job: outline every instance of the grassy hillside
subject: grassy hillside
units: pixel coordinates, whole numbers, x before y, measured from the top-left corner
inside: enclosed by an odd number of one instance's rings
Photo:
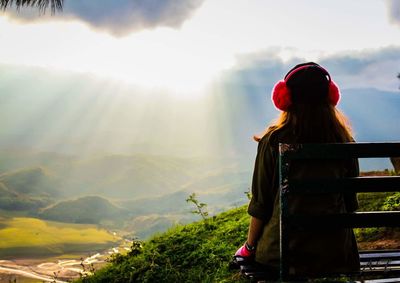
[[[84,279],[84,282],[223,282],[235,281],[237,274],[228,270],[228,263],[236,249],[244,242],[249,219],[245,211],[245,206],[221,214],[210,219],[206,222],[203,221],[182,226],[178,226],[145,242],[140,246],[134,244],[133,249],[128,255],[115,257],[112,264],[97,272],[91,277]]]
[[[100,270],[90,277],[82,279],[83,282],[237,282],[239,273],[229,271],[228,264],[233,254],[240,245],[245,241],[249,218],[246,212],[246,207],[244,206],[220,214],[207,220],[182,226],[178,226],[162,234],[157,235],[144,243],[134,242],[132,251],[128,255],[115,257],[110,265]],[[392,193],[390,194],[360,194],[360,211],[373,210],[400,210],[400,193]],[[368,229],[364,230],[356,229],[356,234],[359,243],[363,249],[374,247],[377,239],[394,239],[394,243],[400,246],[398,230],[390,229],[384,230]]]
[[[89,225],[69,224],[45,221],[33,218],[18,217],[16,218],[0,218],[0,258],[13,257],[33,257],[55,255],[70,253],[86,253],[106,249],[120,240],[106,231],[99,229],[93,225]]]

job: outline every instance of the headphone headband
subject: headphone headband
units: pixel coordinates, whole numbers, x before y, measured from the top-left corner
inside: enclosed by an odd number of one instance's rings
[[[287,81],[289,80],[291,76],[302,70],[310,68],[317,68],[321,70],[327,77],[328,78],[328,82],[331,82],[331,77],[327,70],[319,65],[311,62],[312,63],[309,63],[303,64],[296,68],[296,67],[291,70],[285,75],[284,80]]]
[[[287,111],[293,103],[292,100],[292,95],[290,87],[287,84],[288,80],[295,74],[302,70],[310,68],[317,68],[326,76],[328,84],[328,100],[330,104],[336,106],[340,99],[340,91],[338,87],[332,79],[330,75],[326,69],[317,64],[313,62],[306,63],[297,65],[286,74],[283,80],[279,81],[273,88],[271,97],[274,104],[276,108],[283,111]]]

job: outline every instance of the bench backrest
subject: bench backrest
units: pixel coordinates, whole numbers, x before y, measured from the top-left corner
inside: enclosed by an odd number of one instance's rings
[[[281,237],[280,241],[281,247],[281,280],[284,281],[290,280],[288,256],[289,231],[293,225],[304,227],[310,226],[349,227],[353,228],[358,227],[400,227],[400,211],[382,212],[363,212],[328,215],[315,215],[309,216],[293,215],[289,214],[288,199],[289,195],[298,194],[340,193],[349,192],[400,192],[400,176],[370,177],[361,177],[334,179],[320,179],[315,175],[315,179],[299,180],[291,180],[289,176],[289,172],[292,160],[318,159],[331,160],[358,158],[378,158],[396,156],[400,156],[400,143],[347,143],[345,144],[280,144],[279,149],[280,187],[280,200],[281,210],[280,221]]]

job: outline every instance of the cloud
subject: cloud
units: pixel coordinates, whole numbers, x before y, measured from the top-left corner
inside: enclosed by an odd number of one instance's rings
[[[386,47],[378,49],[337,53],[329,56],[322,57],[317,62],[328,69],[333,78],[339,85],[342,89],[359,88],[374,88],[387,91],[397,91],[400,81],[396,78],[400,70],[400,47]],[[277,55],[282,51],[278,49],[275,50],[271,49],[265,51],[251,54],[243,55],[237,60],[237,65],[235,69],[228,73],[232,81],[240,82],[252,86],[257,86],[269,90],[279,80],[283,78],[287,71],[297,64],[309,61],[311,60],[300,56],[284,61]]]
[[[39,15],[39,11],[29,8],[24,8],[19,11],[11,10],[6,12],[13,17],[25,21],[54,20],[54,18],[71,18],[81,20],[93,28],[106,31],[116,36],[122,36],[135,31],[162,26],[177,28],[187,19],[189,18],[196,9],[200,7],[204,0],[102,0],[69,0],[64,2],[64,7],[62,12],[58,13],[54,16],[48,15]]]
[[[395,24],[400,25],[400,1],[396,0],[387,0],[387,3],[389,11],[389,18],[391,22]]]
[[[394,91],[398,89],[399,82],[396,75],[400,72],[400,47],[388,47],[379,49],[360,52],[344,53],[338,54],[322,59],[320,63],[327,67],[337,82],[342,85],[342,88],[375,88],[388,91]]]

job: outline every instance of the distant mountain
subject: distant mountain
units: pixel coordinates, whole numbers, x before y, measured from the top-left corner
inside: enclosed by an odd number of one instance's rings
[[[123,200],[115,201],[118,205],[128,210],[133,217],[143,215],[154,214],[177,213],[185,213],[190,211],[190,206],[185,202],[190,194],[184,191],[179,191],[173,193],[150,197],[130,200]]]
[[[400,119],[400,93],[396,92],[391,92],[374,89],[349,89],[343,91],[342,99],[340,103],[340,107],[347,114],[354,129],[357,140],[362,142],[385,141],[400,141],[400,127],[399,123]]]
[[[47,168],[51,168],[51,171],[61,171],[71,163],[77,160],[77,158],[69,155],[52,152],[46,152],[30,150],[23,148],[18,147],[18,148],[9,149],[5,150],[0,150],[0,175],[8,172],[12,172],[20,170],[22,168],[33,168],[38,167]]]
[[[15,211],[24,211],[34,213],[38,209],[49,205],[52,201],[49,197],[34,197],[15,192],[15,191],[8,189],[4,184],[0,182],[0,209],[4,210]]]
[[[123,230],[129,232],[135,238],[139,238],[141,241],[157,233],[164,232],[175,225],[189,223],[198,220],[197,216],[188,214],[161,214],[163,215],[156,214],[152,214],[135,217],[131,221],[127,222]]]
[[[47,196],[60,199],[89,195],[101,195],[105,197],[128,199],[136,199],[168,194],[180,190],[185,186],[211,172],[219,172],[230,163],[238,164],[237,159],[211,158],[196,158],[143,154],[124,155],[120,154],[110,154],[87,157],[75,157],[54,153],[43,153],[26,150],[18,152],[0,151],[0,159],[6,161],[2,164],[3,171],[0,175],[0,179],[10,190],[32,196]]]
[[[10,198],[12,197],[16,197],[18,196],[18,192],[17,194],[16,192],[12,191],[6,187],[3,183],[0,183],[0,193],[1,197],[6,197]]]
[[[202,164],[195,160],[179,158],[147,155],[140,155],[110,155],[85,159],[72,164],[71,168],[59,173],[68,175],[71,179],[66,181],[63,186],[68,188],[69,191],[79,195],[80,193],[101,195],[114,198],[136,198],[153,196],[179,190],[180,186],[191,179],[201,170]],[[79,190],[75,189],[73,185],[79,182],[81,185]]]
[[[57,221],[61,222],[76,223],[95,224],[99,224],[103,221],[120,218],[124,220],[127,216],[127,211],[113,204],[106,199],[96,196],[87,196],[72,200],[68,200],[59,202],[43,210],[39,214],[39,216],[44,219]]]
[[[45,168],[39,167],[33,168],[25,168],[10,172],[1,174],[0,177],[0,182],[4,184],[9,190],[18,193],[33,196],[52,196],[54,197],[59,195],[59,191],[57,191],[57,181],[55,177],[48,172]]]
[[[56,189],[56,179],[43,168],[37,168],[21,169],[16,171],[0,174],[0,209],[16,211],[34,211],[50,204],[55,196],[59,196],[59,193]]]
[[[340,107],[348,117],[354,130],[356,140],[359,142],[389,142],[400,141],[400,93],[394,92],[382,91],[375,89],[350,89],[343,91],[343,96]],[[361,169],[365,171],[387,169],[394,169],[388,158],[379,158],[377,159],[360,159]]]

